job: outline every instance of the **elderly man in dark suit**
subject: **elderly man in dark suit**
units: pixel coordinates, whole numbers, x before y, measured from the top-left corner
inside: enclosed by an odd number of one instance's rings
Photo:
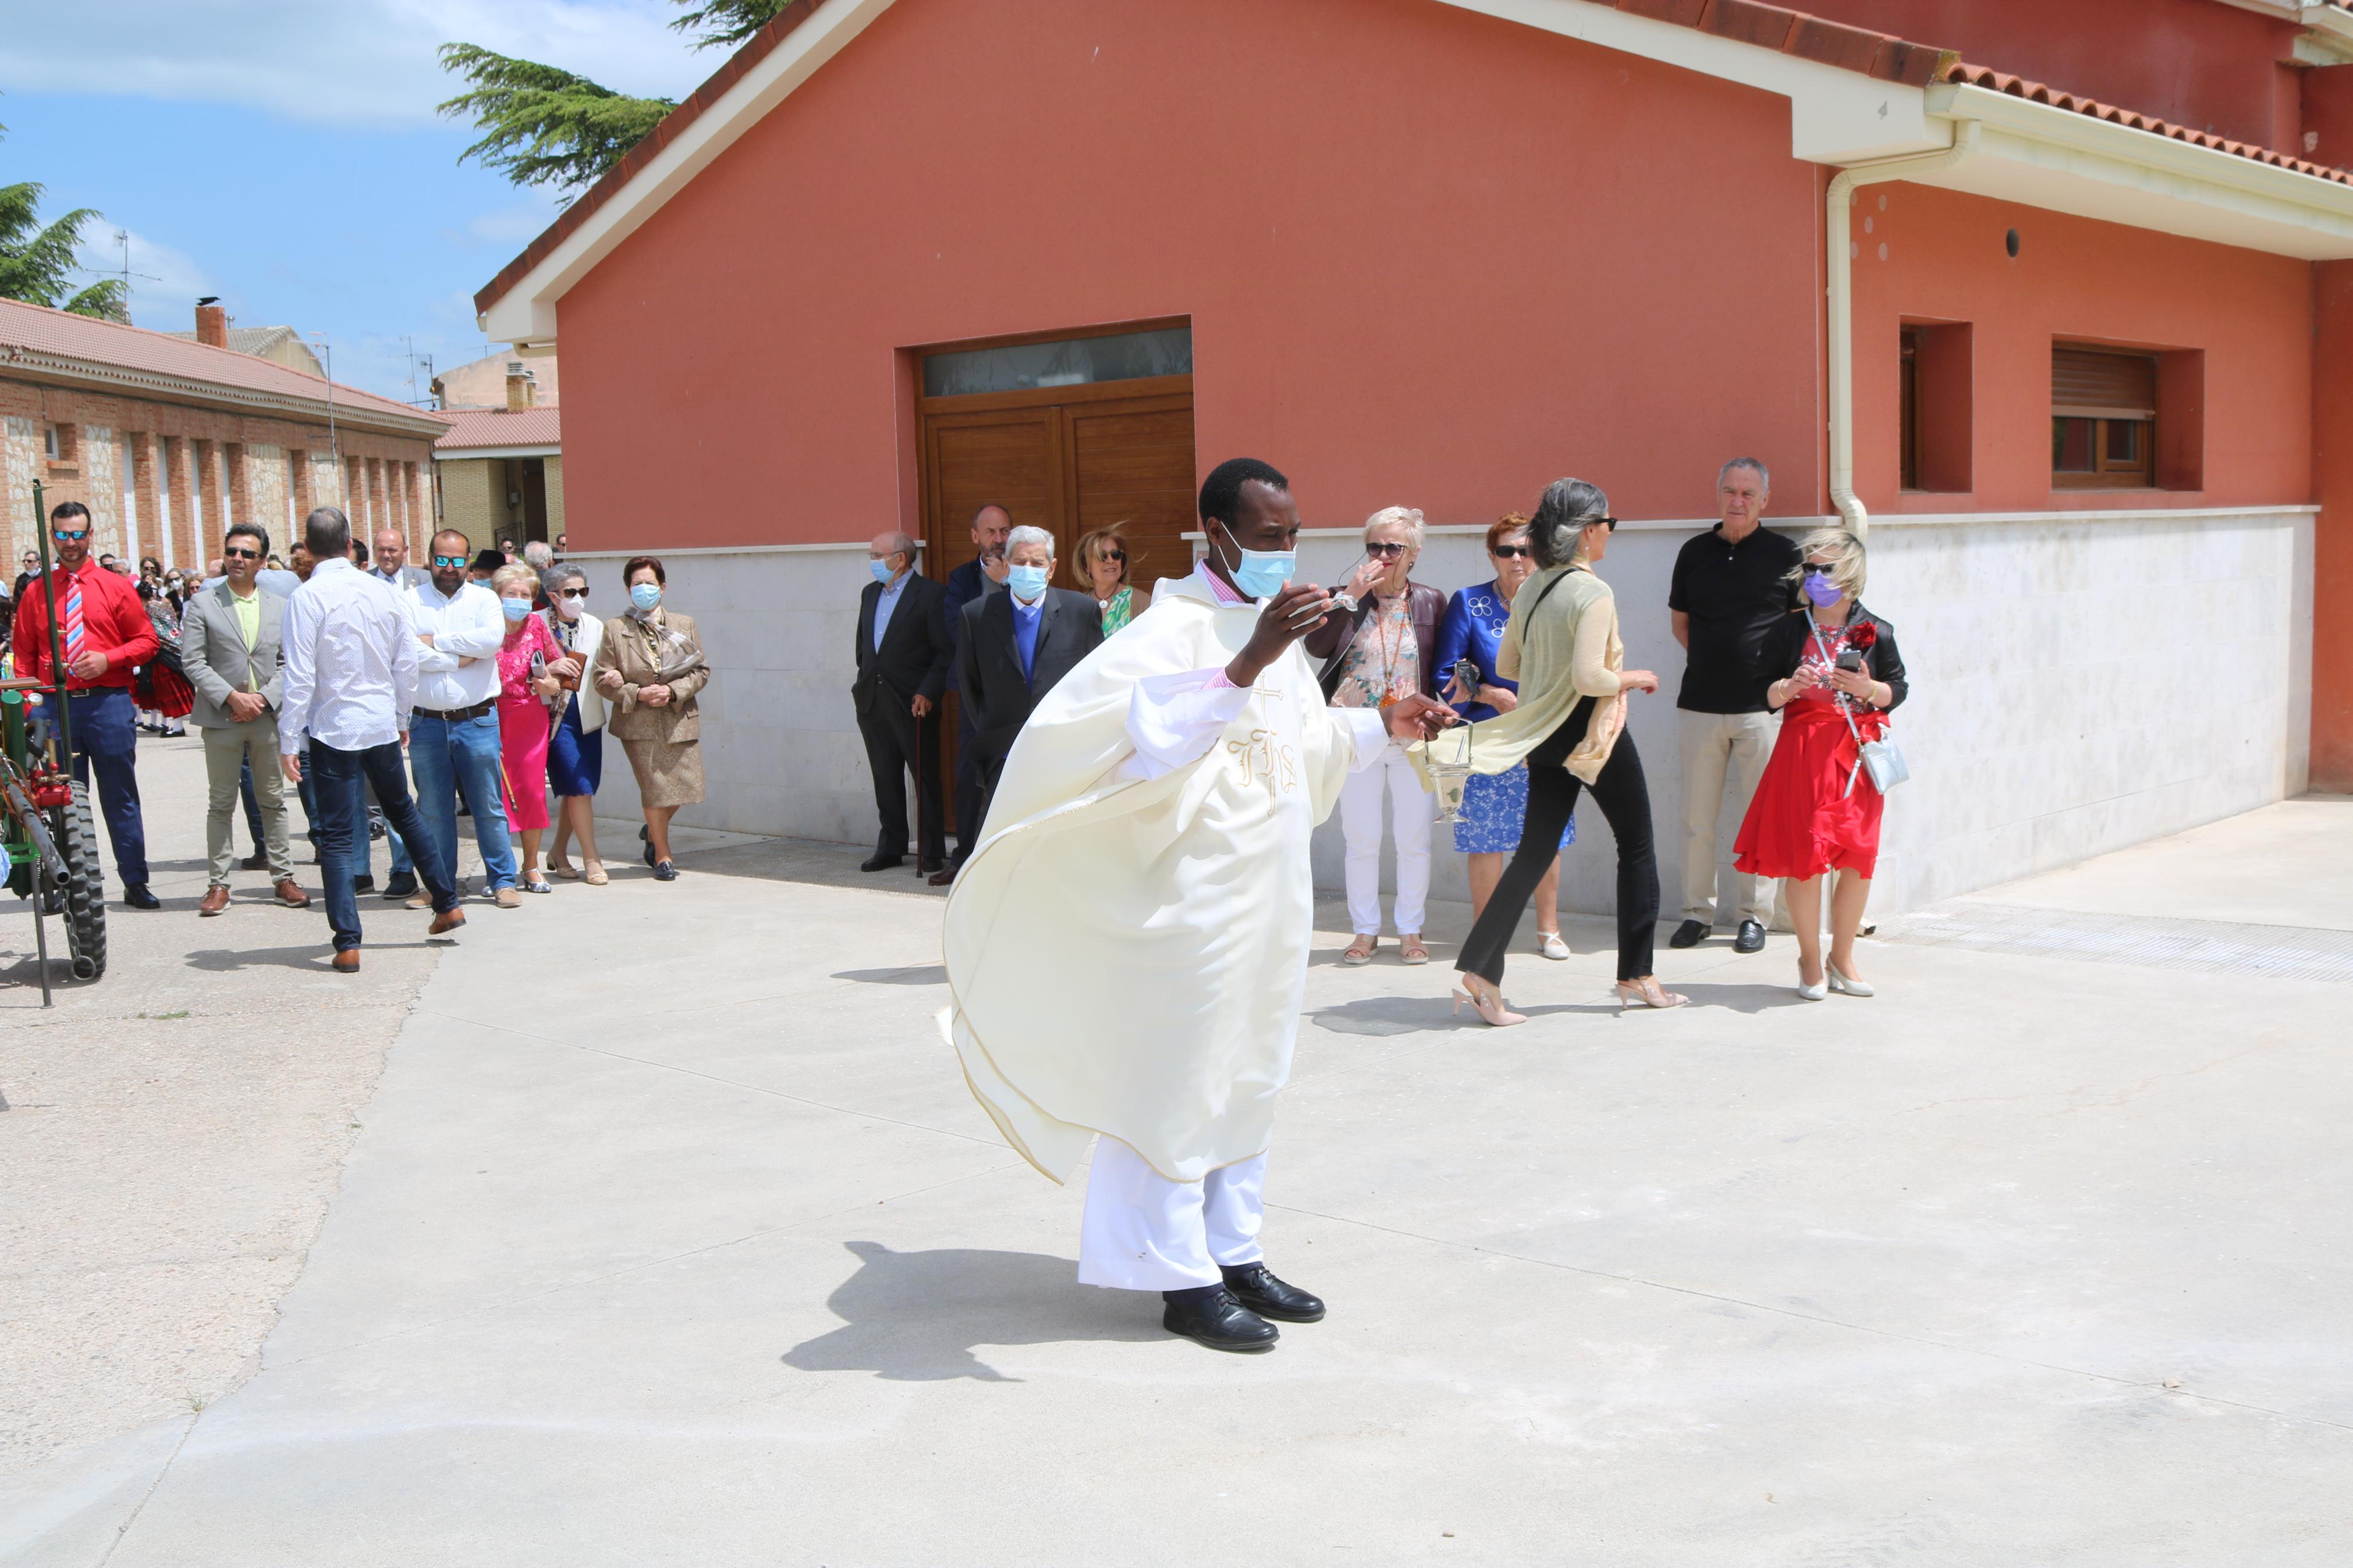
[[[914,571],[914,543],[905,533],[893,531],[876,536],[870,547],[870,563],[875,581],[863,588],[856,629],[853,701],[871,770],[880,822],[876,851],[860,868],[871,873],[902,865],[907,839],[905,774],[912,770],[916,785],[918,873],[926,875],[944,868],[945,850],[939,777],[938,712],[953,651],[942,609],[944,588]]]
[[[1008,572],[1008,538],[1014,525],[1009,510],[997,502],[985,502],[976,510],[969,527],[976,556],[946,574],[943,611],[952,646],[960,640],[966,606],[1003,589]],[[960,695],[960,659],[952,660],[947,690],[959,693],[959,737],[954,777],[957,842],[947,869],[932,877],[933,885],[947,886],[976,844],[984,802],[973,709]]]
[[[1009,531],[1006,592],[987,595],[964,606],[957,647],[958,688],[976,736],[973,749],[981,781],[981,809],[959,835],[963,844],[977,845],[985,825],[987,804],[1008,755],[1035,704],[1103,641],[1099,604],[1088,595],[1048,586],[1054,565],[1054,538],[1047,530],[1024,526]]]

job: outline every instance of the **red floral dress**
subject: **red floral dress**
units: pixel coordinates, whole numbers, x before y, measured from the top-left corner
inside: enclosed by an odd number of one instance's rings
[[[539,616],[524,618],[520,634],[504,643],[499,653],[500,694],[497,701],[506,812],[511,829],[544,830],[550,823],[547,797],[547,755],[552,729],[548,704],[530,689],[531,661],[534,652],[552,664],[566,657]]]
[[[1875,870],[1883,801],[1867,772],[1858,769],[1859,742],[1882,738],[1887,727],[1886,712],[1855,700],[1844,699],[1827,684],[1829,674],[1859,623],[1806,637],[1799,666],[1821,672],[1825,682],[1786,703],[1777,743],[1754,795],[1736,842],[1736,867],[1744,873],[1777,879],[1809,879],[1829,870],[1852,871],[1868,879]],[[1841,703],[1855,725],[1851,731]]]

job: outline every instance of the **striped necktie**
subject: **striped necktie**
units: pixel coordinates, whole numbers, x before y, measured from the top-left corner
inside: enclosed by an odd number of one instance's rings
[[[84,642],[84,628],[81,591],[78,577],[69,575],[63,607],[63,649],[69,667],[81,653]]]

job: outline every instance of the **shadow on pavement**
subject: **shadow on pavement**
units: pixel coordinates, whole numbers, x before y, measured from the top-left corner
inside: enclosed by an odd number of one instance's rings
[[[897,985],[930,985],[945,984],[945,973],[944,963],[926,966],[856,970],[834,973],[830,978],[868,984]]]
[[[1669,987],[1688,996],[1693,1006],[1727,1009],[1750,1016],[1778,1007],[1811,1005],[1796,996],[1793,985],[1706,984],[1681,980]]]
[[[233,972],[253,967],[283,967],[328,973],[332,953],[332,942],[323,939],[299,946],[263,949],[214,950],[192,952],[186,955],[186,964],[192,968],[214,973]],[[396,949],[441,947],[438,942],[363,943],[363,963],[368,952]]]
[[[784,1353],[783,1363],[802,1371],[865,1371],[892,1381],[972,1380],[1015,1383],[977,1358],[974,1347],[1099,1341],[1141,1342],[1166,1337],[1158,1321],[1159,1301],[1147,1293],[1116,1292],[1079,1286],[1071,1259],[1039,1254],[960,1248],[900,1252],[871,1240],[845,1242],[861,1268],[828,1297],[828,1305],[845,1325]]]

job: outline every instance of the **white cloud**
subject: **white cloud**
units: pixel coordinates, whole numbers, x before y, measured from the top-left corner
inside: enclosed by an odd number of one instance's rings
[[[177,331],[193,330],[195,300],[224,291],[200,263],[181,250],[113,226],[98,223],[88,226],[75,257],[82,270],[77,277],[77,287],[98,280],[104,275],[121,276],[126,263],[123,244],[116,236],[128,235],[131,317],[134,324],[160,331]]]
[[[440,68],[435,51],[444,42],[465,41],[574,70],[618,91],[681,98],[723,61],[719,52],[692,50],[690,39],[667,26],[678,11],[662,0],[90,0],[81,5],[15,5],[0,42],[0,83],[16,91],[57,90],[239,104],[315,124],[411,125],[433,122],[434,107],[463,86]]]

